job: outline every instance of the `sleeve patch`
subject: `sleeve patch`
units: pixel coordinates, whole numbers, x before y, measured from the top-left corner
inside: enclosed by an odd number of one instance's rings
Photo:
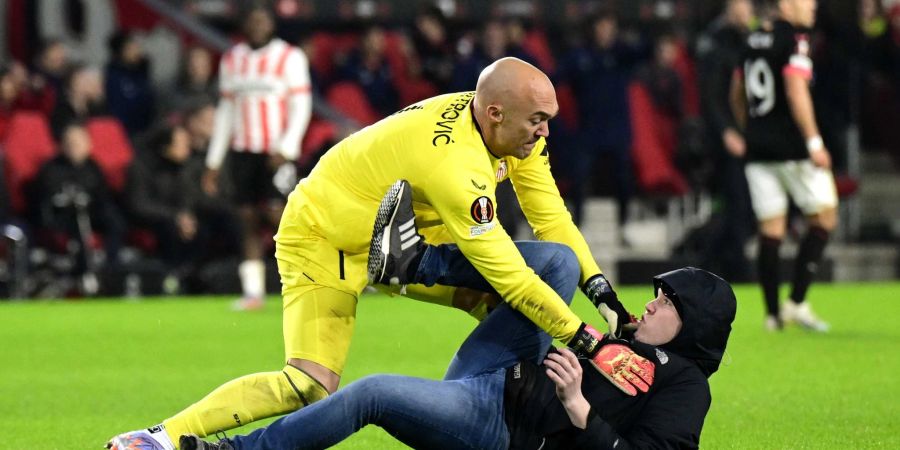
[[[494,206],[492,200],[486,196],[479,196],[472,204],[470,208],[470,214],[474,221],[479,224],[487,224],[493,221],[494,217]]]

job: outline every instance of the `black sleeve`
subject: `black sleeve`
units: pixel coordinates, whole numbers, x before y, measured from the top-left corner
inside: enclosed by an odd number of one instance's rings
[[[708,386],[704,380],[697,379],[666,386],[653,394],[632,427],[623,435],[618,434],[612,427],[595,413],[593,404],[588,416],[587,428],[575,437],[574,448],[581,449],[589,449],[614,448],[618,450],[635,448],[672,449],[698,448],[701,429],[711,401]]]

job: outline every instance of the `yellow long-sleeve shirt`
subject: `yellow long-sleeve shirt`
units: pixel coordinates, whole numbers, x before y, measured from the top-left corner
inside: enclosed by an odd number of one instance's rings
[[[292,256],[291,247],[306,239],[324,239],[352,264],[365,264],[365,259],[356,257],[368,252],[374,220],[379,203],[391,184],[400,179],[407,179],[412,187],[416,222],[429,244],[455,242],[472,264],[508,303],[554,337],[566,341],[574,335],[581,322],[557,294],[528,267],[512,241],[495,217],[495,189],[499,182],[510,176],[525,216],[539,239],[566,244],[574,250],[581,265],[581,282],[600,271],[585,242],[566,209],[550,172],[546,142],[541,138],[526,159],[495,158],[485,146],[471,111],[474,91],[437,96],[410,106],[346,138],[326,153],[307,178],[301,181],[290,196],[276,238],[276,255],[287,260]],[[350,280],[357,293],[365,286],[366,279]],[[362,271],[348,269],[347,273],[366,273]]]

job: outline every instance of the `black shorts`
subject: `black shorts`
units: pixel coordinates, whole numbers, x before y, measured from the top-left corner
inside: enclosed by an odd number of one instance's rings
[[[282,200],[286,199],[273,184],[274,171],[269,166],[269,155],[264,153],[254,153],[238,151],[230,151],[226,165],[233,191],[234,202],[240,205],[252,204],[256,205],[273,200]]]

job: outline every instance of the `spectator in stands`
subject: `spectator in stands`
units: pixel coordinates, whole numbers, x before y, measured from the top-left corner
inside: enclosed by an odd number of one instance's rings
[[[35,78],[40,78],[42,82],[50,86],[54,92],[58,93],[64,91],[64,83],[71,61],[69,53],[67,48],[62,40],[57,38],[52,38],[45,41],[37,55],[33,69]]]
[[[68,123],[62,131],[59,155],[45,163],[39,171],[33,186],[36,225],[40,231],[48,232],[50,239],[62,238],[67,248],[71,242],[77,242],[75,274],[82,277],[84,294],[94,294],[97,289],[94,260],[91,254],[91,248],[94,231],[101,232],[105,249],[107,263],[116,263],[126,227],[124,218],[112,198],[108,184],[100,168],[91,156],[91,139],[83,123],[74,121]]]
[[[678,55],[678,45],[674,34],[665,33],[657,37],[654,48],[654,58],[639,69],[637,73],[637,80],[647,88],[652,97],[657,110],[667,119],[677,123],[681,118],[684,110],[682,92],[682,81],[674,68]]]
[[[344,65],[340,69],[339,78],[352,81],[360,85],[373,108],[377,110],[382,116],[386,116],[398,110],[398,95],[395,87],[396,77],[386,59],[385,50],[385,30],[379,26],[371,26],[363,33],[359,49],[350,54]]]
[[[9,75],[16,86],[17,95],[12,109],[17,110],[37,111],[47,115],[53,110],[55,103],[55,92],[51,87],[42,82],[41,78],[32,76],[25,65],[18,61],[14,60],[9,65]]]
[[[145,56],[143,47],[136,37],[128,32],[120,31],[112,36],[109,41],[111,59],[106,68],[105,89],[108,107],[111,114],[119,119],[125,128],[132,137],[148,128],[153,122],[155,111],[155,96],[150,77],[149,62]]]
[[[572,196],[576,224],[583,220],[583,205],[592,181],[598,178],[607,177],[614,179],[619,211],[619,222],[623,224],[627,218],[628,204],[634,188],[630,151],[632,136],[629,108],[628,89],[634,67],[646,53],[642,46],[619,37],[618,17],[610,12],[604,12],[587,21],[587,43],[568,52],[562,61],[557,76],[561,82],[569,83],[574,91],[579,117],[580,143],[569,159],[570,179],[574,180]],[[612,164],[598,175],[594,171],[597,157],[605,155],[612,159]]]
[[[484,24],[478,44],[473,46],[471,52],[466,55],[461,55],[461,59],[455,64],[450,90],[454,92],[473,90],[479,75],[484,68],[502,57],[511,56],[536,65],[535,59],[519,46],[511,45],[508,29],[501,21],[491,20]]]
[[[217,97],[217,86],[213,70],[212,54],[206,48],[199,46],[190,46],[185,53],[184,64],[177,80],[167,94],[163,108],[165,112],[185,109],[190,107],[192,103],[207,101],[214,101]]]
[[[415,18],[412,36],[412,42],[419,60],[423,77],[437,86],[439,91],[446,92],[450,84],[453,72],[454,58],[454,44],[448,32],[445,15],[437,6],[430,6],[420,12]]]
[[[182,280],[189,277],[208,254],[212,236],[223,229],[226,233],[219,242],[233,243],[241,241],[236,218],[227,207],[220,208],[200,195],[201,189],[197,170],[192,169],[190,162],[191,156],[190,135],[184,127],[166,125],[152,132],[146,148],[133,163],[130,168],[126,190],[126,200],[132,220],[139,226],[148,228],[155,234],[161,256],[173,274]]]
[[[218,179],[217,191],[208,193],[202,188],[202,176],[206,169],[207,151],[214,131],[216,110],[214,104],[207,100],[198,99],[183,113],[183,124],[189,135],[191,154],[189,163],[191,172],[191,178],[195,180],[199,190],[196,195],[200,197],[202,202],[213,205],[218,205],[218,208],[231,211],[234,207],[230,200],[234,194],[230,181],[226,176]]]
[[[102,75],[98,69],[83,65],[76,65],[70,70],[65,83],[66,88],[61,95],[57,97],[57,103],[50,119],[52,131],[55,139],[61,139],[62,133],[66,126],[73,121],[82,122],[90,118],[106,114],[106,108]]]
[[[511,17],[503,21],[503,25],[505,29],[505,34],[507,41],[507,48],[508,56],[513,56],[527,61],[535,65],[543,70],[548,70],[544,67],[540,67],[537,63],[537,59],[525,49],[525,41],[527,34],[521,19],[515,17]]]
[[[185,127],[189,134],[190,140],[190,146],[192,150],[192,159],[199,156],[205,159],[207,150],[214,130],[215,122],[215,106],[213,102],[207,99],[201,98],[195,98],[183,113],[183,122]]]
[[[749,190],[744,169],[745,141],[738,128],[728,100],[732,74],[735,68],[740,66],[740,53],[753,19],[754,9],[752,0],[728,0],[722,13],[698,39],[697,48],[699,84],[702,102],[702,112],[707,131],[707,141],[714,159],[713,193],[720,201],[723,209],[716,213],[718,228],[713,230],[703,253],[709,260],[703,264],[731,281],[749,280],[750,264],[745,254],[744,248],[747,240],[756,233],[752,224],[756,222],[751,207]]]

